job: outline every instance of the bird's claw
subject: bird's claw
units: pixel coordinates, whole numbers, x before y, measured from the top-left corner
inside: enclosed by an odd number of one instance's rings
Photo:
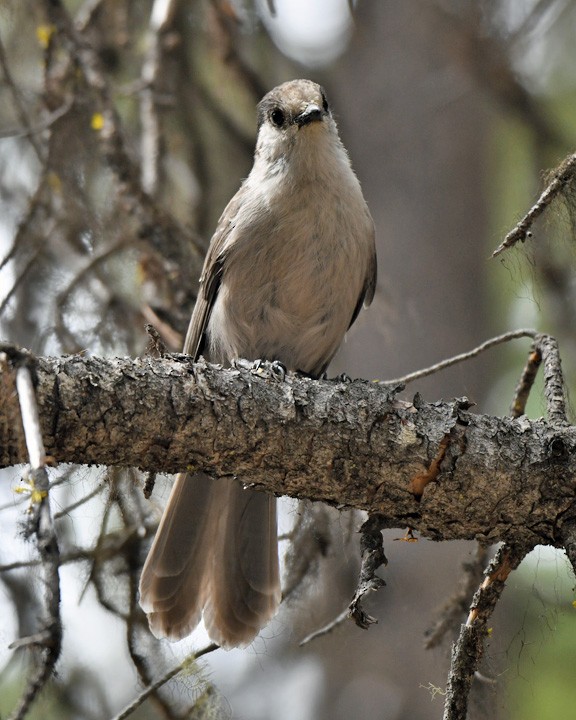
[[[336,382],[341,382],[347,384],[351,384],[353,381],[351,377],[345,373],[342,373],[335,378]]]
[[[260,377],[270,377],[279,382],[284,381],[287,373],[287,369],[285,365],[279,361],[273,361],[269,362],[258,359],[253,362],[250,369],[252,373],[257,375]]]

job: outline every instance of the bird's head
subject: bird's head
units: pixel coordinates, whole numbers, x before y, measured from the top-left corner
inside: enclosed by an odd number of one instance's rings
[[[269,162],[273,162],[281,158],[287,159],[294,154],[312,153],[326,142],[336,139],[339,145],[338,134],[324,90],[321,86],[309,80],[300,79],[287,82],[275,88],[265,95],[258,106],[258,137],[256,149],[256,156]]]

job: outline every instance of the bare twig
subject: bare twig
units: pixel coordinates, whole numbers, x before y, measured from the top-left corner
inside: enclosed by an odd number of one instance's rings
[[[520,329],[502,334],[486,341],[472,350],[447,359],[428,367],[395,379],[385,381],[386,385],[406,384],[415,380],[434,374],[447,368],[475,357],[497,345],[515,339],[526,337],[535,338],[537,334],[536,330],[526,329]]]
[[[570,5],[563,0],[559,1],[557,0],[537,0],[528,14],[518,28],[514,32],[514,40],[524,39],[534,31],[542,21],[544,17],[552,11],[556,12],[556,20],[564,10]]]
[[[126,553],[127,546],[137,546],[142,536],[141,528],[137,525],[116,532],[102,533],[96,545],[92,547],[73,547],[60,554],[60,565],[78,562],[89,562],[93,565],[97,563],[101,564],[108,560],[112,560],[117,557]],[[0,573],[8,572],[42,565],[42,559],[36,558],[31,560],[19,561],[8,564],[0,565]],[[150,533],[154,532],[155,528],[151,528]]]
[[[126,638],[128,651],[142,685],[150,686],[158,664],[154,660],[156,649],[152,646],[155,641],[144,627],[146,623],[143,613],[138,603],[138,586],[141,568],[141,548],[139,543],[128,542],[124,546],[120,554],[128,580],[128,612],[122,616],[126,624]],[[141,539],[145,535],[144,522],[140,512],[140,506],[135,497],[139,479],[134,468],[111,474],[113,501],[119,510],[125,528],[139,528],[138,534]],[[151,694],[150,699],[164,720],[176,720],[181,716],[174,711],[169,701],[156,690]],[[147,653],[139,637],[145,631],[145,642],[150,649]]]
[[[48,129],[53,125],[61,118],[69,112],[74,103],[74,98],[71,97],[54,111],[49,113],[42,121],[35,124],[30,124],[23,127],[3,130],[0,131],[0,138],[30,138]]]
[[[133,246],[135,242],[134,238],[128,237],[123,237],[114,243],[88,258],[85,264],[81,269],[77,270],[69,283],[58,293],[55,305],[56,316],[55,329],[57,335],[60,339],[63,337],[74,337],[72,332],[68,329],[65,318],[69,305],[70,298],[77,287],[81,286],[86,277],[96,271],[99,266],[108,261],[118,253],[120,253]]]
[[[487,569],[485,579],[474,596],[467,621],[461,627],[460,635],[452,650],[451,666],[447,686],[443,720],[466,720],[469,695],[473,677],[477,671],[482,655],[484,640],[487,634],[487,623],[504,589],[506,581],[511,571],[517,567],[530,549],[524,546],[515,547],[505,543],[499,550]]]
[[[437,647],[441,642],[447,632],[458,627],[461,623],[464,614],[470,606],[474,594],[481,580],[486,564],[488,556],[488,550],[485,546],[478,544],[475,557],[470,561],[463,564],[463,574],[460,580],[460,585],[454,593],[446,602],[439,613],[439,617],[432,628],[427,631],[427,637],[425,645],[426,649]]]
[[[221,126],[224,133],[237,143],[247,157],[252,157],[254,150],[255,139],[253,133],[248,133],[230,115],[228,111],[214,95],[214,88],[206,87],[202,84],[198,84],[198,93],[205,106],[213,115],[216,120]]]
[[[502,243],[494,251],[491,257],[495,257],[518,242],[523,242],[531,236],[531,229],[534,222],[563,190],[567,184],[575,182],[576,170],[576,152],[566,158],[556,170],[551,179],[537,201],[528,212],[506,236]]]
[[[86,0],[79,8],[75,17],[74,23],[78,31],[82,32],[85,31],[98,15],[104,4],[104,0]]]
[[[330,513],[329,509],[321,504],[314,504],[301,501],[297,511],[297,519],[290,532],[279,537],[279,540],[289,540],[288,546],[285,557],[286,572],[284,577],[282,602],[286,603],[298,596],[306,580],[310,581],[317,573],[320,559],[326,556],[332,543]]]
[[[347,608],[339,614],[339,615],[324,626],[314,631],[302,639],[299,644],[301,647],[320,637],[328,634],[334,630],[337,627],[346,621],[350,616],[349,609]]]
[[[91,492],[84,496],[74,503],[71,504],[54,514],[54,520],[57,520],[67,516],[72,512],[83,505],[96,497],[106,489],[106,484],[102,482],[95,487]]]
[[[170,680],[184,670],[188,668],[197,660],[201,657],[215,651],[220,647],[213,643],[189,656],[183,661],[169,671],[154,683],[150,685],[131,703],[127,706],[117,715],[111,720],[124,720],[128,717],[149,697]]]
[[[33,253],[24,266],[19,271],[18,275],[12,284],[12,285],[0,304],[0,315],[2,315],[18,288],[26,279],[29,273],[35,265],[38,258],[43,251],[42,245],[38,244]]]
[[[24,216],[18,225],[12,244],[5,256],[0,261],[0,269],[1,271],[17,254],[25,244],[30,253],[30,245],[37,246],[41,244],[35,237],[31,237],[27,234],[38,212],[43,206],[43,194],[47,185],[48,173],[48,169],[45,165],[35,190],[28,203],[28,207]],[[50,223],[47,232],[52,228]],[[35,257],[36,247],[33,251]]]

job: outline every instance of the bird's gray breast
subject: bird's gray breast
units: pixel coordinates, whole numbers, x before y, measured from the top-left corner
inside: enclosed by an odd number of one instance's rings
[[[226,258],[226,265],[208,326],[210,356],[213,361],[225,363],[235,358],[279,360],[290,369],[316,374],[322,371],[335,353],[346,332],[363,287],[368,259],[371,223],[361,192],[338,193],[318,183],[308,183],[272,202],[267,198],[259,208],[245,208],[239,212]]]

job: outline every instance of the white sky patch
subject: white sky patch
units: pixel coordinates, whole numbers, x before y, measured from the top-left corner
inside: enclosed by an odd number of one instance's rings
[[[274,40],[283,53],[303,64],[314,66],[327,65],[338,57],[346,47],[352,30],[352,20],[348,0],[275,0],[274,4],[276,15],[271,16],[266,0],[258,0],[260,15]]]

